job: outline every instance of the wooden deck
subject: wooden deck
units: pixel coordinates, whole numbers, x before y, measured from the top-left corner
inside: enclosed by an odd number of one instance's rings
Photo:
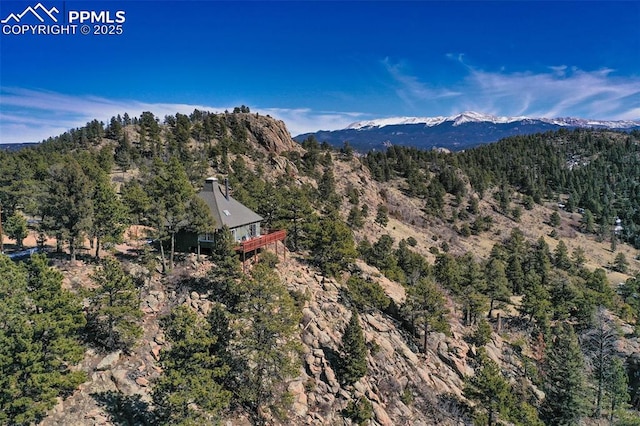
[[[236,251],[242,253],[252,252],[258,249],[266,246],[270,244],[276,243],[279,241],[284,241],[286,238],[286,230],[279,230],[244,241],[240,242],[238,246],[236,246]]]

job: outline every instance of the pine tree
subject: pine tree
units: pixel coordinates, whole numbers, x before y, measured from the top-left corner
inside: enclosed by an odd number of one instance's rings
[[[565,270],[569,270],[572,264],[570,260],[567,247],[563,241],[559,241],[554,252],[554,265],[559,268]]]
[[[62,162],[53,166],[50,170],[44,202],[42,206],[43,226],[46,231],[68,241],[70,257],[72,261],[76,261],[76,249],[83,237],[91,228],[93,217],[93,208],[91,197],[93,188],[88,177],[75,159],[68,157]]]
[[[151,210],[151,199],[149,195],[138,181],[132,179],[122,185],[120,189],[121,197],[123,203],[127,209],[127,212],[130,219],[134,224],[141,224],[145,223],[146,216]]]
[[[531,261],[531,265],[533,269],[541,279],[542,285],[546,284],[549,277],[551,266],[551,256],[548,245],[542,235],[537,241],[534,247],[534,252]]]
[[[458,296],[462,305],[465,324],[468,325],[475,324],[479,316],[489,308],[489,298],[485,295],[486,291],[486,283],[483,272],[472,257],[469,255],[464,257],[465,261],[463,263],[466,268],[463,274],[462,279],[463,284]]]
[[[296,251],[309,245],[310,235],[314,233],[309,231],[317,221],[317,217],[311,204],[308,195],[309,191],[304,188],[300,188],[293,186],[289,191],[284,201],[283,212],[281,220],[284,220],[287,228],[287,241],[290,245],[290,248]]]
[[[371,311],[377,309],[383,311],[388,307],[391,301],[380,284],[370,278],[366,279],[358,275],[351,275],[347,281],[347,292],[350,302],[354,304],[358,309]]]
[[[532,271],[527,274],[525,279],[528,284],[524,290],[524,297],[523,297],[519,308],[521,315],[525,316],[529,315],[529,321],[533,321],[534,319],[540,323],[546,323],[550,315],[551,309],[550,294],[542,283],[539,276]]]
[[[161,353],[160,363],[163,369],[162,374],[154,384],[152,396],[162,424],[210,424],[219,419],[220,412],[230,404],[232,393],[225,388],[224,382],[229,370],[221,354],[220,345],[224,344],[210,324],[186,306],[178,306],[161,323],[171,347]]]
[[[99,259],[101,243],[106,242],[116,243],[121,241],[128,219],[126,209],[118,197],[115,190],[108,180],[108,176],[101,174],[96,184],[92,199],[94,210],[94,218],[91,233],[96,239],[95,249],[96,247],[95,257]]]
[[[85,324],[80,299],[62,288],[62,273],[48,266],[47,258],[42,255],[33,255],[29,263],[17,264],[5,256],[0,256],[0,292],[2,299],[0,306],[0,380],[0,424],[36,424],[57,402],[57,397],[67,395],[87,379],[83,371],[72,371],[72,367],[84,358],[84,348],[80,343],[80,332]]]
[[[359,398],[350,400],[346,407],[342,412],[343,416],[350,419],[354,423],[360,426],[364,426],[370,424],[370,420],[374,417],[373,406],[367,397],[363,395]]]
[[[131,154],[133,150],[127,134],[125,133],[121,139],[120,137],[118,144],[115,149],[114,160],[116,164],[122,171],[124,175],[131,165]]]
[[[526,195],[523,199],[523,204],[525,209],[529,211],[533,209],[534,203],[533,197],[529,196],[531,195]]]
[[[573,266],[579,271],[583,267],[586,262],[587,258],[586,260],[584,249],[581,248],[583,247],[577,247],[573,250],[572,254]]]
[[[265,410],[282,406],[283,402],[280,384],[299,373],[299,344],[296,338],[301,314],[288,291],[274,271],[264,264],[258,264],[253,269],[250,277],[245,277],[241,284],[240,299],[237,304],[234,320],[234,335],[229,347],[229,353],[233,356],[234,392],[240,403],[246,410],[256,424],[263,424]]]
[[[387,226],[389,220],[388,215],[388,209],[386,205],[382,204],[380,204],[377,208],[376,218],[375,219],[375,223],[377,223],[384,228],[385,227]]]
[[[368,370],[367,359],[368,352],[363,331],[360,325],[358,312],[352,309],[352,315],[343,334],[340,347],[341,351],[341,359],[339,372],[342,383],[346,385],[352,385],[365,375],[366,375]]]
[[[525,275],[522,266],[522,260],[519,255],[514,254],[509,257],[508,264],[506,271],[507,277],[513,294],[522,294],[525,287]]]
[[[493,331],[492,327],[486,319],[482,318],[478,321],[476,331],[474,332],[473,339],[474,343],[478,346],[481,347],[485,345],[490,342]]]
[[[423,333],[423,351],[426,352],[429,332],[432,331],[449,332],[448,314],[443,293],[437,288],[435,283],[430,278],[421,278],[416,285],[408,288],[406,305],[405,306],[409,313],[415,326],[421,328]]]
[[[624,408],[630,399],[628,384],[629,378],[624,366],[623,362],[619,357],[614,357],[608,367],[604,383],[604,391],[605,397],[609,399],[609,410],[610,408],[609,419],[612,423],[617,410]]]
[[[593,233],[595,230],[595,220],[593,215],[591,211],[587,209],[585,209],[581,222],[583,228],[586,233]]]
[[[545,397],[541,409],[545,421],[551,424],[566,425],[576,425],[580,418],[586,414],[586,382],[583,356],[579,346],[578,341],[572,326],[566,323],[560,323],[554,328],[551,342],[547,348],[543,367],[544,379],[543,388],[545,392]]]
[[[228,311],[233,314],[237,314],[239,307],[238,307],[242,294],[242,289],[240,283],[243,277],[241,263],[238,255],[234,249],[234,242],[227,226],[223,226],[214,233],[214,244],[210,258],[214,262],[215,266],[210,269],[207,278],[211,294],[210,298],[225,306]]]
[[[150,178],[147,187],[147,192],[151,200],[151,215],[153,223],[157,230],[161,241],[170,239],[170,268],[172,269],[174,265],[175,237],[178,232],[188,227],[189,223],[189,206],[195,194],[194,190],[190,183],[184,168],[176,157],[172,157],[166,166],[159,158],[154,159]],[[161,244],[161,256],[163,260],[163,270],[165,267],[164,245]]]
[[[460,265],[452,255],[445,253],[437,256],[436,258],[434,274],[436,279],[443,287],[452,291],[458,294],[461,290],[460,286],[462,281]]]
[[[215,219],[212,217],[210,209],[204,200],[199,197],[194,195],[191,200],[188,207],[189,209],[189,222],[186,227],[186,229],[199,235],[207,234],[211,234],[215,232],[215,225],[216,227]]]
[[[361,229],[364,224],[364,219],[362,215],[361,210],[357,206],[353,206],[350,211],[347,220],[347,224],[353,229]]]
[[[28,233],[27,222],[23,215],[15,211],[14,214],[8,218],[4,227],[4,232],[11,238],[15,240],[17,245],[19,249],[23,249],[23,241],[26,237]]]
[[[487,285],[487,295],[490,300],[490,304],[487,317],[492,318],[492,312],[497,301],[501,305],[509,302],[510,300],[511,293],[509,289],[504,263],[498,259],[491,259],[487,264],[485,268],[485,278]]]
[[[480,351],[480,367],[474,376],[465,379],[464,394],[469,399],[477,400],[482,408],[487,411],[487,424],[490,426],[494,424],[496,414],[506,413],[510,403],[511,391],[511,387],[502,374],[498,365],[486,355],[485,351]]]
[[[312,239],[311,252],[312,261],[321,269],[322,273],[328,276],[336,276],[342,271],[346,269],[355,259],[357,255],[353,238],[351,231],[345,223],[340,220],[336,212],[320,219],[316,232]]]
[[[139,308],[138,293],[131,276],[126,273],[119,262],[111,257],[103,260],[101,267],[91,277],[98,286],[92,293],[90,300],[88,327],[94,334],[97,343],[109,350],[113,350],[117,348],[129,349],[134,345],[136,340],[143,332],[139,322],[143,314]]]
[[[325,168],[324,172],[318,185],[318,193],[321,200],[325,202],[336,196],[336,185],[334,176],[333,172],[331,168]]]
[[[627,272],[628,266],[629,264],[624,253],[620,252],[616,256],[614,260],[613,267],[614,270],[618,272],[625,273]]]
[[[588,358],[592,367],[592,374],[595,380],[596,386],[596,397],[594,413],[594,417],[598,418],[601,417],[603,401],[607,379],[610,375],[612,366],[612,362],[615,357],[615,346],[618,336],[614,324],[612,324],[607,312],[601,305],[595,313],[593,321],[593,327],[584,334],[582,341]]]

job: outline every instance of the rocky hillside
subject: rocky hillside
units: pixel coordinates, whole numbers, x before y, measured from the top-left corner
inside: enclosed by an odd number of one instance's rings
[[[276,388],[289,403],[279,410],[264,407],[262,413],[267,424],[372,424],[383,425],[482,424],[499,418],[505,424],[540,424],[539,416],[548,404],[543,376],[549,373],[545,347],[556,347],[550,329],[563,322],[573,323],[585,343],[593,327],[582,315],[580,305],[596,306],[592,300],[608,296],[602,320],[619,330],[607,356],[621,358],[629,375],[633,399],[637,388],[634,375],[640,365],[635,308],[612,290],[618,284],[632,279],[640,268],[637,249],[621,243],[612,251],[609,239],[580,231],[581,214],[560,209],[556,200],[548,199],[521,211],[517,221],[502,209],[493,187],[481,198],[464,175],[464,195],[442,194],[443,204],[436,214],[424,197],[407,192],[408,177],[397,177],[383,182],[373,175],[361,157],[294,142],[282,122],[252,113],[215,114],[195,113],[188,121],[179,116],[163,124],[143,118],[117,126],[112,123],[93,144],[100,149],[111,149],[116,163],[110,178],[124,189],[145,175],[152,153],[180,157],[194,166],[186,170],[194,184],[205,176],[220,174],[230,177],[232,195],[261,214],[272,228],[288,227],[287,248],[280,243],[274,271],[291,295],[300,295],[301,319],[294,338],[300,345],[298,369]],[[156,424],[153,388],[164,372],[161,357],[172,347],[161,320],[181,305],[205,318],[220,302],[220,290],[203,284],[223,266],[202,255],[180,254],[172,271],[163,276],[158,262],[150,270],[148,259],[143,262],[146,235],[135,225],[124,234],[124,244],[114,245],[108,255],[118,258],[132,277],[146,277],[139,290],[142,335],[131,349],[111,352],[89,345],[76,369],[87,373],[87,381],[59,401],[41,422],[45,425],[83,425]],[[465,292],[474,287],[466,281],[473,273],[484,275],[487,263],[494,257],[511,266],[515,235],[522,235],[522,266],[541,241],[548,246],[550,263],[547,274],[549,297],[563,297],[575,304],[562,311],[528,313],[523,307],[532,296],[524,289],[501,296],[491,314],[487,298],[472,315]],[[349,224],[349,239],[359,249],[338,273],[326,271],[317,254],[316,234],[321,236],[323,220],[333,214],[336,221]],[[359,311],[366,349],[366,373],[352,384],[342,381],[343,335],[355,308]],[[433,323],[428,333],[413,324],[424,314],[409,303],[420,278],[432,278],[442,299],[444,325]],[[64,287],[79,295],[96,286],[92,279],[97,264],[88,255],[73,263],[55,255],[54,266],[64,274]],[[495,365],[503,387],[523,401],[505,400],[494,410],[490,396],[479,397],[470,390],[491,365]],[[256,420],[240,405],[233,405],[219,414],[223,425],[251,424]],[[557,252],[562,244],[570,254],[581,250],[585,259],[576,267],[555,266]],[[441,264],[451,259],[458,271],[460,284],[453,285],[443,278]],[[408,251],[421,270],[416,278],[400,256]],[[352,278],[361,279],[372,287],[358,300]],[[595,290],[594,275],[603,270],[609,290]],[[368,300],[379,287],[383,290],[384,308]],[[487,280],[482,278],[475,297],[488,298]],[[613,267],[621,253],[628,262],[624,270]],[[556,295],[555,282],[565,282],[570,290]],[[423,182],[433,182],[435,174],[421,171]],[[351,212],[364,210],[358,225]],[[536,277],[528,274],[525,287],[533,286]],[[515,204],[523,205],[524,195],[515,193]],[[476,225],[483,221],[491,225],[476,232]],[[466,223],[474,232],[466,235],[461,231]],[[629,414],[616,412],[616,419],[635,414]],[[560,223],[548,220],[555,212]],[[588,417],[585,402],[581,418]],[[391,245],[383,251],[384,240]],[[381,258],[366,253],[382,253]],[[593,377],[588,378],[593,393]]]

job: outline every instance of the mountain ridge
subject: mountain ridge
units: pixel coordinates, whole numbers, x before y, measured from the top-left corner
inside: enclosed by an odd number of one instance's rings
[[[321,142],[325,142],[340,147],[346,142],[356,149],[362,151],[382,148],[389,145],[405,145],[424,149],[435,148],[444,148],[455,151],[467,149],[476,146],[497,141],[506,137],[531,134],[564,129],[597,129],[621,131],[640,130],[640,120],[601,120],[570,117],[548,118],[534,118],[523,116],[497,116],[471,111],[466,111],[456,115],[429,117],[393,117],[355,122],[343,129],[331,131],[320,131],[298,135],[292,139],[300,142],[312,136]]]
[[[472,111],[465,111],[459,114],[448,116],[422,117],[392,117],[361,121],[352,123],[343,130],[350,129],[362,129],[372,127],[383,127],[391,125],[414,124],[424,124],[428,127],[432,127],[449,121],[453,122],[455,126],[470,122],[489,122],[495,124],[502,124],[515,122],[538,121],[563,126],[598,127],[612,129],[623,129],[636,127],[640,126],[640,120],[609,120],[587,119],[571,117],[562,117],[552,118],[520,116],[498,116]]]

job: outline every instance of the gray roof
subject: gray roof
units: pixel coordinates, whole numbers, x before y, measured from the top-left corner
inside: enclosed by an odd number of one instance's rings
[[[207,181],[204,189],[197,195],[206,202],[216,223],[216,228],[218,229],[225,225],[232,229],[245,225],[262,221],[262,217],[230,196],[225,199],[225,188],[220,186],[217,181]]]

